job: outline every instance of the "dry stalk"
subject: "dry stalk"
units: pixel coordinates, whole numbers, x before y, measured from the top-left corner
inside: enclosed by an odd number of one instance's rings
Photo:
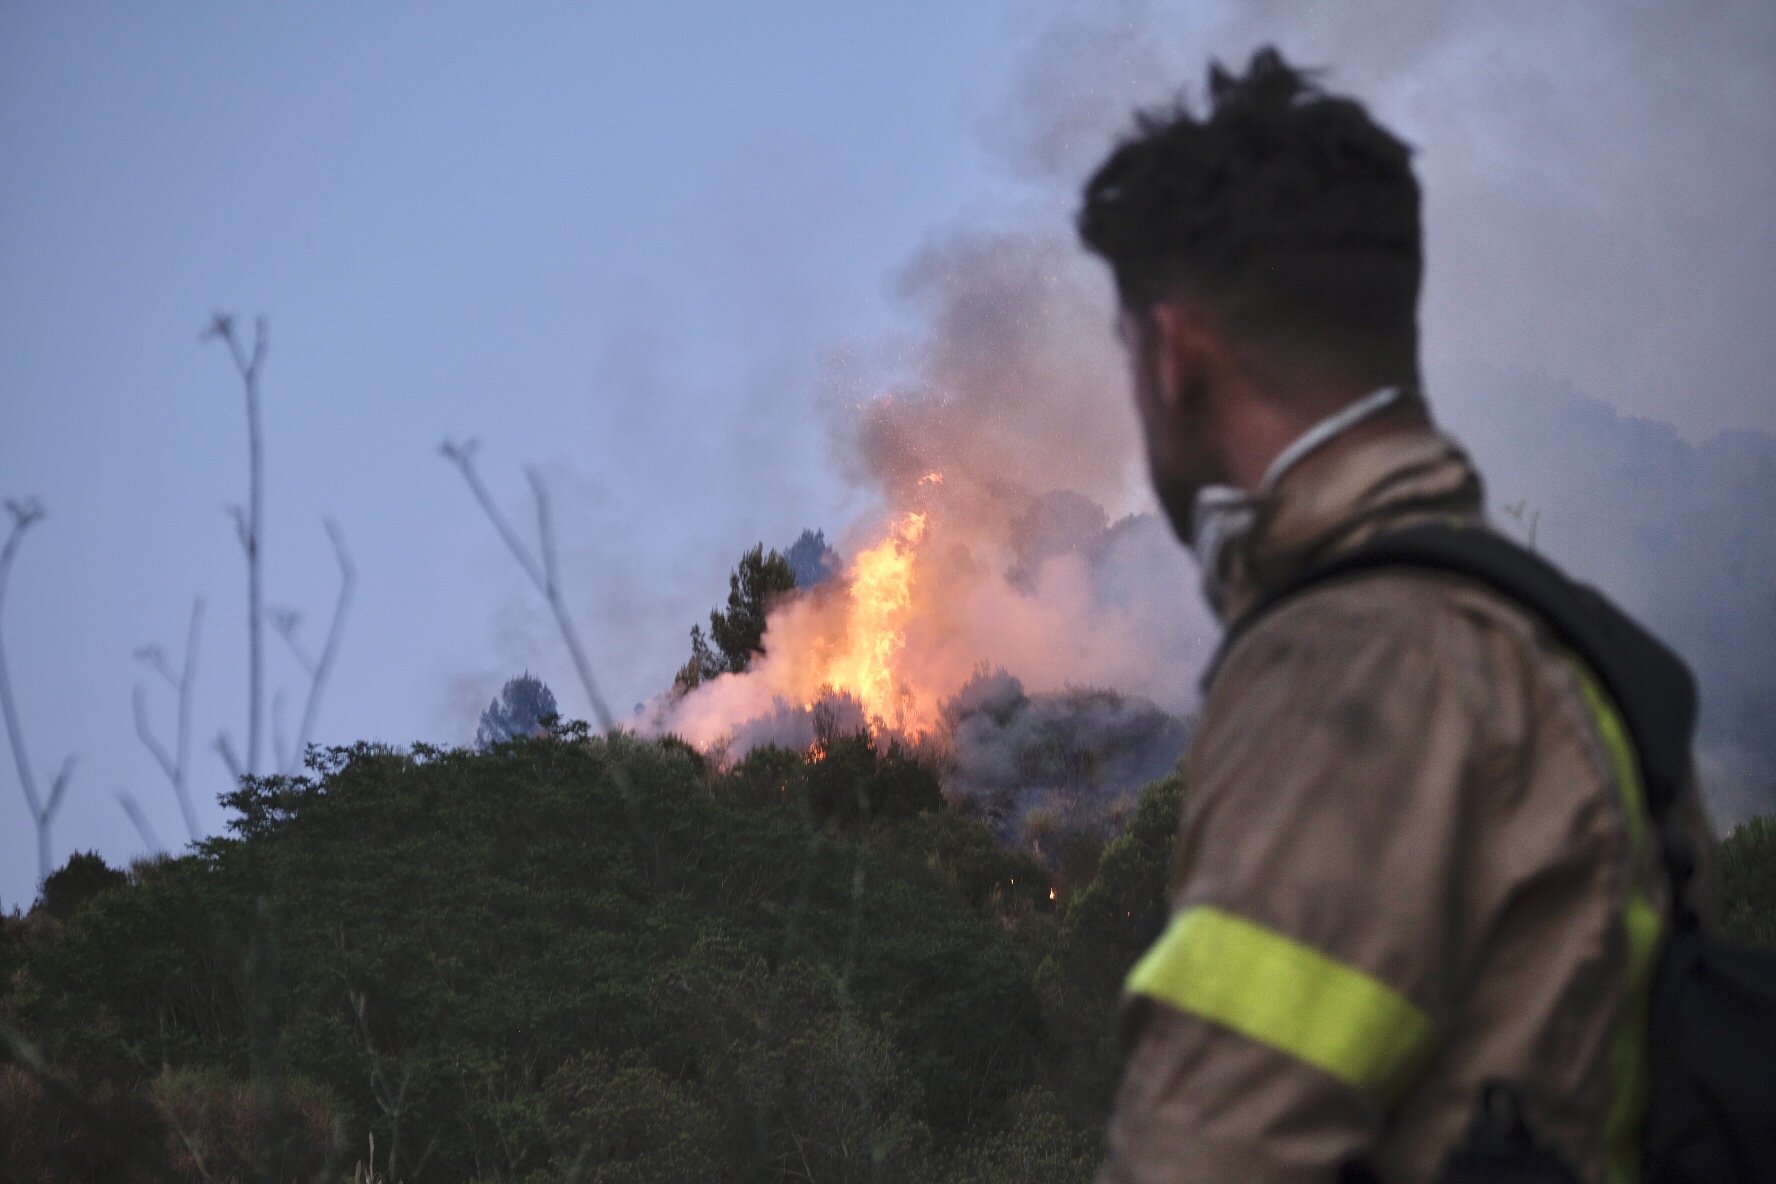
[[[33,767],[27,754],[15,696],[10,679],[3,640],[0,635],[0,707],[23,793],[37,833],[39,887],[49,878],[51,860],[50,828],[63,800],[77,759],[71,755],[67,758],[52,780],[46,797],[39,794]],[[5,544],[0,549],[0,613],[4,610],[5,595],[12,566],[24,535],[45,516],[45,510],[37,500],[29,499],[9,500],[4,504],[13,522]]]

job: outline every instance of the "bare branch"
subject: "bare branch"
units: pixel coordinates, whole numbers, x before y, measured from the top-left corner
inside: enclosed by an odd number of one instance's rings
[[[217,337],[226,342],[243,386],[246,406],[249,459],[249,496],[246,510],[234,509],[237,533],[247,557],[248,593],[247,617],[249,649],[247,741],[244,768],[249,775],[257,771],[263,720],[264,657],[263,636],[264,618],[262,572],[264,509],[264,453],[260,411],[259,380],[268,348],[268,327],[264,317],[256,318],[254,343],[250,355],[245,351],[231,315],[217,313],[203,338]]]
[[[33,774],[23,742],[23,737],[4,657],[3,638],[0,638],[0,705],[22,788],[33,819],[41,817],[42,809]],[[5,505],[15,522],[6,542],[0,549],[0,612],[3,612],[11,568],[24,535],[45,515],[41,505],[32,498],[22,502],[8,500]]]
[[[270,713],[273,755],[280,770],[288,771],[290,751],[287,744],[287,738],[283,726],[284,707],[287,700],[286,692],[281,687],[274,692]]]
[[[228,347],[233,361],[243,380],[250,381],[256,377],[263,363],[268,345],[268,324],[263,316],[255,317],[255,336],[251,355],[246,352],[236,331],[234,315],[217,312],[210,324],[200,335],[200,340],[221,339]]]
[[[175,753],[169,754],[163,744],[153,735],[148,717],[145,689],[138,684],[133,690],[132,700],[137,735],[153,756],[173,788],[190,839],[194,842],[201,836],[188,790],[190,768],[189,758],[193,692],[204,601],[195,598],[188,627],[183,665],[175,675],[158,645],[143,646],[135,655],[162,675],[174,688],[177,698]]]
[[[296,610],[285,607],[272,607],[267,610],[268,622],[284,639],[293,656],[311,679],[316,675],[316,663],[300,640],[301,613]]]
[[[161,852],[166,850],[136,799],[131,795],[121,790],[116,790],[115,797],[131,821],[145,845],[150,851]]]
[[[473,465],[474,443],[460,444],[447,440],[441,446],[442,453],[458,466],[477,500],[516,560],[548,603],[599,725],[604,732],[615,731],[615,721],[599,689],[589,661],[568,613],[560,589],[550,502],[540,475],[533,469],[526,471],[535,498],[542,563],[524,545],[491,498]]]
[[[158,674],[176,689],[179,681],[173,674],[161,646],[150,644],[138,648],[133,656]]]
[[[238,783],[245,774],[244,770],[229,738],[226,734],[221,734],[215,742],[214,747],[227,767],[232,778]]]
[[[133,689],[132,700],[134,719],[138,737],[153,756],[168,779],[177,782],[181,772],[173,757],[152,734],[147,715],[145,689],[138,683]]]
[[[292,775],[296,770],[291,763],[305,760],[308,746],[312,739],[320,702],[337,657],[344,625],[355,590],[356,572],[341,530],[336,521],[329,517],[324,522],[341,574],[340,587],[329,629],[318,661],[310,667],[311,680],[295,747],[286,759],[285,772]]]
[[[479,448],[479,440],[472,438],[461,442],[446,438],[440,445],[440,450],[446,457],[459,464],[470,463],[475,453]]]
[[[535,503],[539,537],[542,554],[546,593],[552,594],[559,589],[559,573],[552,521],[552,507],[546,487],[538,470],[534,466],[526,468],[526,477],[531,487]]]
[[[244,551],[250,554],[253,550],[253,540],[251,536],[251,529],[245,511],[239,505],[230,505],[224,508],[235,525],[237,539]]]
[[[36,498],[5,500],[5,507],[14,521],[14,533],[21,536],[23,532],[46,516],[46,510]]]
[[[40,886],[48,878],[51,860],[50,826],[60,805],[72,772],[74,758],[69,757],[52,783],[47,801],[40,799],[32,765],[27,753],[3,643],[0,636],[0,713],[3,717],[9,744],[12,749],[21,787],[37,831]],[[11,569],[24,535],[46,515],[43,506],[34,498],[7,500],[4,506],[14,521],[4,546],[0,546],[0,612],[3,612]]]
[[[185,658],[178,678],[178,714],[176,744],[176,760],[180,775],[173,784],[190,839],[195,842],[199,837],[199,829],[188,786],[190,768],[190,740],[193,711],[192,704],[196,674],[198,646],[202,628],[204,605],[202,598],[197,596],[194,600],[188,627]]]
[[[263,364],[268,348],[268,320],[261,314],[255,318],[255,338],[252,356],[248,371],[249,376],[256,376]]]
[[[44,822],[48,822],[58,810],[78,760],[76,755],[70,754],[65,760],[52,781],[49,796],[44,809]]]
[[[547,590],[546,576],[491,497],[474,466],[474,455],[479,443],[473,440],[460,444],[446,440],[440,450],[458,466],[476,499],[510,551],[527,576],[542,592]]]

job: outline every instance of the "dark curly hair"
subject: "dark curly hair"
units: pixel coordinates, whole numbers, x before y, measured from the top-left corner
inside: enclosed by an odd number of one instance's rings
[[[1200,299],[1217,312],[1231,332],[1253,346],[1305,350],[1357,373],[1396,377],[1401,365],[1416,366],[1416,306],[1422,271],[1420,196],[1407,145],[1374,122],[1359,102],[1322,93],[1313,75],[1295,69],[1269,47],[1256,51],[1244,75],[1235,77],[1216,62],[1209,70],[1207,117],[1198,118],[1187,101],[1137,114],[1135,128],[1088,181],[1076,223],[1083,242],[1111,265],[1122,304],[1133,312],[1179,296]]]

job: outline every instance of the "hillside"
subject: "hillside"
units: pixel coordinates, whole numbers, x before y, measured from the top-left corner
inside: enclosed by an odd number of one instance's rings
[[[931,772],[907,752],[840,737],[809,753],[763,747],[721,772],[676,740],[592,739],[572,728],[486,750],[346,748],[324,753],[304,778],[258,780],[232,796],[232,835],[122,874],[81,856],[50,881],[36,910],[0,924],[0,1010],[12,1055],[0,1068],[0,1178],[11,1181],[603,1182],[610,1184],[793,1180],[1027,1184],[1089,1180],[1116,1070],[1112,1007],[1120,976],[1157,929],[1181,788],[1175,777],[1148,787],[1117,837],[1079,875],[1060,879],[946,803]],[[1727,924],[1740,939],[1776,945],[1776,827],[1767,818],[1740,829],[1723,852]]]
[[[232,797],[233,833],[185,857],[148,864],[82,902],[69,890],[5,928],[6,1018],[42,1056],[41,1071],[0,1067],[0,1174],[9,1180],[314,1179],[317,1174],[402,1181],[941,1180],[975,1182],[1087,1179],[1113,1073],[1110,1009],[1117,978],[1156,919],[1177,796],[1172,784],[1148,792],[1132,834],[1105,852],[1101,880],[1055,906],[1042,865],[996,846],[987,828],[946,808],[933,775],[903,752],[837,739],[818,757],[765,748],[720,774],[680,743],[569,736],[470,750],[332,750],[304,779],[256,781]]]

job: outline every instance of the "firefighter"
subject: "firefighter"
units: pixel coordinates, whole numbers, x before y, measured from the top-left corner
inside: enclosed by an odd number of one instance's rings
[[[1122,1022],[1130,1041],[1099,1184],[1436,1182],[1485,1116],[1497,1082],[1553,1175],[1515,1178],[1634,1181],[1646,1087],[1646,997],[1668,885],[1617,718],[1591,672],[1523,605],[1469,579],[1405,568],[1314,588],[1267,613],[1228,650],[1208,689],[1185,765],[1185,798],[1171,885],[1171,923],[1128,979]],[[1420,196],[1407,147],[1350,99],[1332,96],[1266,48],[1239,75],[1211,66],[1205,111],[1184,104],[1144,115],[1086,185],[1077,227],[1113,272],[1152,483],[1169,520],[1200,562],[1207,599],[1230,631],[1307,568],[1395,531],[1434,522],[1484,530],[1481,480],[1460,446],[1433,425],[1418,366],[1416,308],[1422,272]],[[1683,824],[1705,852],[1709,833],[1691,778],[1682,799]]]

